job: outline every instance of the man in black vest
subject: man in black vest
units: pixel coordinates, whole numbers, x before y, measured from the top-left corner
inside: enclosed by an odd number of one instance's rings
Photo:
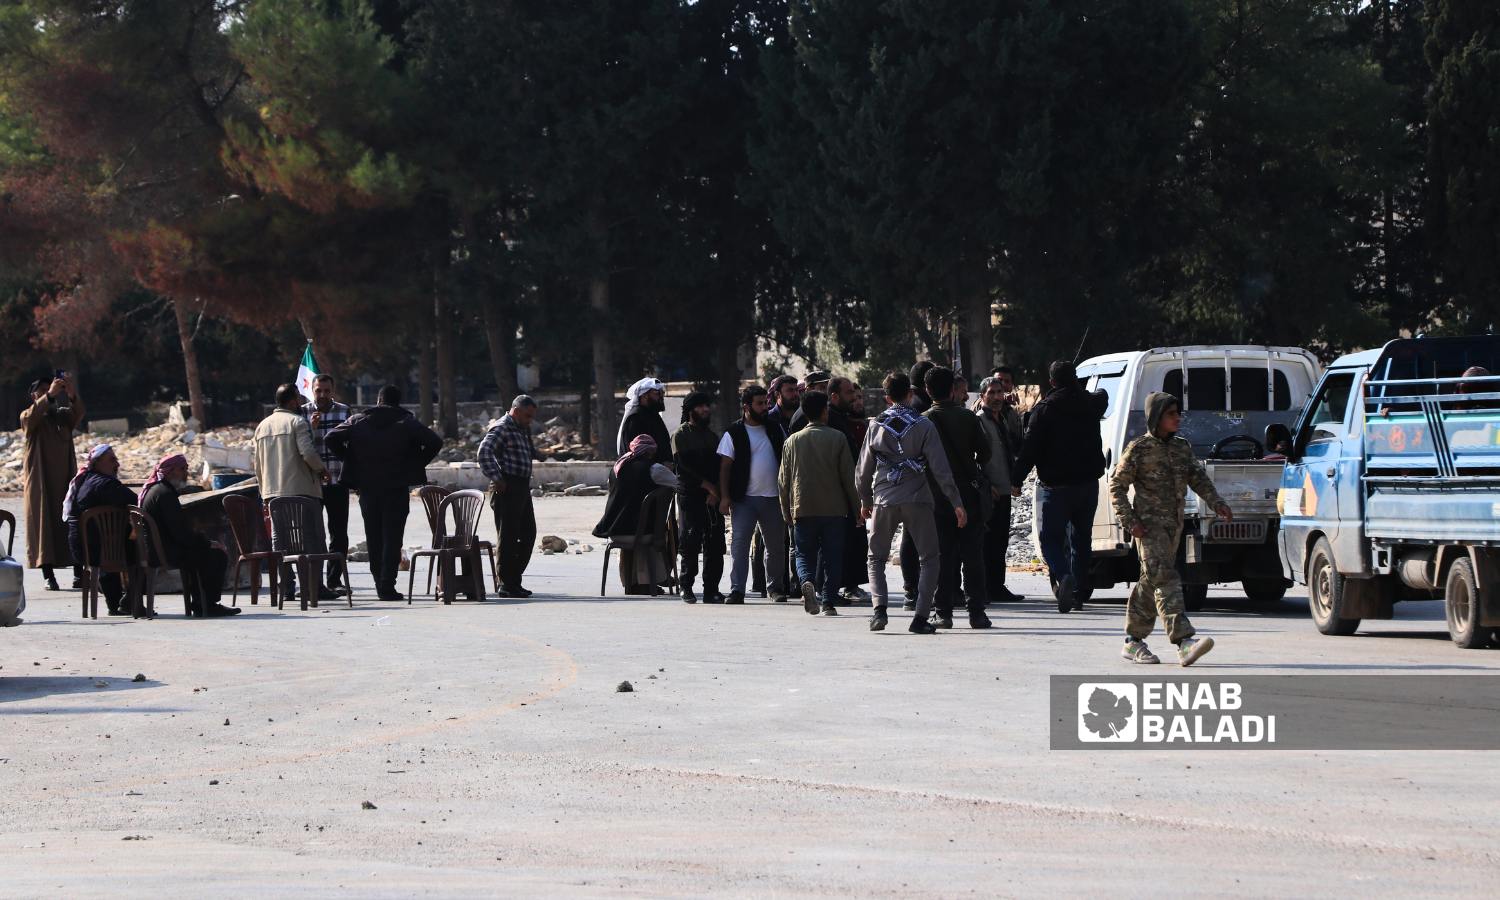
[[[767,427],[768,394],[765,388],[753,384],[741,393],[743,418],[730,425],[721,439],[717,451],[720,461],[720,512],[732,519],[732,551],[731,592],[725,602],[742,605],[748,573],[751,534],[759,524],[767,548],[767,559],[775,560],[785,559],[786,525],[780,509],[778,474],[785,435],[779,427]],[[787,592],[785,570],[767,573],[772,600],[785,603]]]

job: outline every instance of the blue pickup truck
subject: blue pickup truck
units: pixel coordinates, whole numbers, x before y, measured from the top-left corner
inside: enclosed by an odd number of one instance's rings
[[[1500,336],[1403,339],[1337,359],[1324,373],[1293,432],[1279,425],[1267,429],[1267,444],[1284,448],[1287,459],[1276,503],[1280,512],[1279,552],[1285,576],[1308,586],[1310,612],[1320,633],[1352,635],[1364,619],[1390,619],[1395,601],[1444,598],[1450,636],[1460,648],[1486,647],[1500,638],[1500,394],[1500,346]]]

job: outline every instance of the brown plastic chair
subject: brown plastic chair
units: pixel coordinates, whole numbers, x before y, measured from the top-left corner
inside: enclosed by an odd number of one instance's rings
[[[0,510],[0,526],[9,525],[9,530],[7,535],[5,544],[6,550],[4,556],[13,558],[14,540],[16,529],[16,520],[14,515],[8,511],[4,510]]]
[[[676,495],[675,489],[668,487],[656,487],[643,499],[635,533],[631,535],[612,535],[608,537],[605,550],[601,580],[601,597],[607,596],[610,554],[615,549],[639,551],[661,552],[667,557],[669,570],[675,582],[677,575],[677,562],[673,537],[668,525]]]
[[[443,603],[450,604],[459,591],[456,572],[456,561],[463,559],[470,584],[467,592],[474,601],[482,601],[486,599],[477,529],[485,494],[476,490],[461,490],[450,493],[443,498],[437,513],[438,532],[434,536],[438,549],[438,593]],[[451,510],[453,521],[453,532],[448,532],[448,515]]]
[[[159,569],[170,569],[161,541],[160,532],[151,516],[139,508],[133,506],[128,508],[129,519],[136,543],[137,555],[143,576],[140,592],[145,594],[145,608],[154,612],[155,586],[156,574]],[[191,572],[179,569],[182,578],[185,613],[189,618],[193,615],[191,602],[194,588]]]
[[[425,558],[430,559],[426,592],[431,595],[434,573],[437,567],[436,561],[440,555],[437,517],[439,507],[444,499],[452,492],[448,489],[437,485],[426,485],[418,489],[418,497],[423,507],[432,538],[429,546],[413,553],[409,560],[409,571],[408,604],[412,602],[415,576],[418,560]]]
[[[345,553],[327,551],[322,529],[322,506],[319,499],[308,497],[293,496],[271,498],[267,504],[271,516],[273,533],[282,535],[285,547],[279,552],[281,564],[297,565],[301,608],[317,607],[321,578],[314,577],[314,573],[321,574],[323,565],[326,561],[337,561],[347,565]],[[353,608],[352,591],[346,597],[349,607]]]
[[[250,569],[250,602],[254,605],[258,604],[260,585],[261,563],[265,562],[269,569],[269,586],[272,606],[276,605],[279,597],[278,586],[281,555],[269,550],[258,550],[264,539],[263,516],[259,505],[247,497],[235,495],[226,495],[223,500],[223,507],[237,546],[238,557],[234,563],[232,605],[237,605],[241,567],[248,562]]]
[[[127,577],[135,566],[129,559],[131,522],[126,508],[107,506],[86,510],[78,520],[78,525],[85,563],[85,588],[82,595],[82,617],[97,619],[97,612],[101,573],[117,573]],[[140,593],[135,585],[127,585],[127,597],[131,602],[133,616],[139,616]],[[93,553],[90,537],[91,525],[98,529],[98,554]],[[95,558],[97,562],[86,562]]]

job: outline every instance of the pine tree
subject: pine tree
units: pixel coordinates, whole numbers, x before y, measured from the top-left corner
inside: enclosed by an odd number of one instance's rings
[[[1427,161],[1431,187],[1428,226],[1443,275],[1443,287],[1452,293],[1456,317],[1465,327],[1482,328],[1495,324],[1500,310],[1500,5],[1484,0],[1431,0],[1426,54],[1434,75],[1428,122],[1429,149]]]

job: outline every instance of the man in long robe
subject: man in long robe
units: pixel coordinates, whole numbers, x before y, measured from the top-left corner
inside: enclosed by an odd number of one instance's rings
[[[49,590],[59,590],[54,570],[58,566],[74,566],[74,588],[79,587],[80,573],[69,550],[66,524],[62,512],[63,501],[70,482],[78,470],[72,436],[85,414],[84,406],[69,378],[65,374],[49,382],[40,379],[31,385],[32,404],[19,415],[24,438],[23,480],[27,563],[29,567],[42,569]]]

